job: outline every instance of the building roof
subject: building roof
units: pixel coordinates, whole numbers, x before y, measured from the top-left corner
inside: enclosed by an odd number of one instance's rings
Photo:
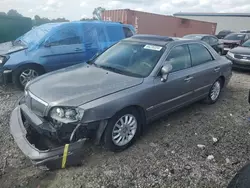
[[[222,17],[250,17],[250,13],[206,13],[190,12],[181,12],[173,14],[175,16],[207,16]]]

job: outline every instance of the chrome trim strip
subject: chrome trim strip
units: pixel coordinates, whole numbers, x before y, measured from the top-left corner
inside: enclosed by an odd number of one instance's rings
[[[6,74],[13,72],[11,71],[13,70],[4,70],[3,73]]]
[[[32,98],[39,102],[47,107],[48,105],[49,104],[45,102],[33,94],[29,91],[30,92],[28,92],[31,97]]]
[[[170,102],[172,102],[179,99],[194,93],[202,90],[208,87],[212,86],[212,84],[210,84],[199,88],[195,90],[179,96],[175,98],[165,101],[155,105],[156,106],[152,106],[146,109],[146,111],[149,111],[159,107],[166,104]]]
[[[146,111],[152,110],[159,107],[168,103],[176,100],[189,95],[193,93],[193,91],[189,92],[185,94],[179,96],[175,98],[173,98],[169,100],[165,101],[155,105],[156,106],[152,106],[146,109]]]
[[[245,57],[243,56],[250,57],[250,55],[246,54],[233,54],[235,55],[239,55]]]
[[[152,117],[149,118],[152,119],[153,119],[158,116],[162,114],[168,113],[169,112],[173,110],[173,109],[177,109],[183,106],[188,103],[190,103],[197,100],[197,99],[202,98],[202,97],[207,95],[208,94],[204,94],[202,95],[201,95],[190,100],[180,104],[180,105],[175,106],[169,109],[162,111],[161,112],[157,114],[152,116]]]
[[[213,85],[211,84],[204,86],[193,91],[196,92],[197,92],[208,87],[211,87]]]

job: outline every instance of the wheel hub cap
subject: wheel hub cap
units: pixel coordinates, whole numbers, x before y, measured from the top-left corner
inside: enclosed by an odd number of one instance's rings
[[[137,127],[137,121],[135,117],[131,114],[127,114],[127,115],[122,116],[116,123],[113,129],[112,134],[112,140],[115,145],[119,146],[123,146],[127,144],[132,140],[136,133]]]
[[[221,87],[220,86],[220,82],[218,81],[216,82],[215,82],[212,88],[210,97],[211,97],[212,100],[216,100],[218,97],[220,93]]]
[[[38,74],[35,70],[31,69],[28,69],[24,70],[21,74],[19,78],[20,79],[20,83],[24,86],[30,81],[38,76]]]

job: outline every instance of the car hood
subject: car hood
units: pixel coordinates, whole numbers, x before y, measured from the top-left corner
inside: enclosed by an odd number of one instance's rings
[[[0,46],[0,55],[5,55],[9,54],[23,50],[27,49],[27,47],[25,46],[19,45],[15,45],[15,46],[11,43],[13,42],[7,42],[5,43],[1,43]]]
[[[51,106],[61,105],[64,106],[77,106],[116,92],[135,86],[143,82],[143,78],[139,78],[127,76],[105,70],[94,66],[86,65],[77,65],[71,67],[47,74],[37,78],[28,85],[27,88],[30,92]]]
[[[250,55],[250,48],[248,47],[244,47],[240,46],[235,48],[231,50],[229,51],[236,54]]]
[[[238,44],[242,41],[238,40],[226,40],[222,39],[221,41],[224,43],[227,43]]]

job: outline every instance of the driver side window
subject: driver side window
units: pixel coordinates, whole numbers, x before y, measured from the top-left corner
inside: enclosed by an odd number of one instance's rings
[[[78,34],[76,29],[72,27],[67,27],[62,29],[55,34],[50,37],[48,41],[51,46],[68,45],[77,44],[81,44],[81,38]]]
[[[167,58],[166,61],[172,65],[172,67],[173,67],[171,72],[174,72],[189,68],[190,66],[191,68],[191,59],[188,47],[187,45],[179,45],[181,46],[177,46],[172,49]]]

